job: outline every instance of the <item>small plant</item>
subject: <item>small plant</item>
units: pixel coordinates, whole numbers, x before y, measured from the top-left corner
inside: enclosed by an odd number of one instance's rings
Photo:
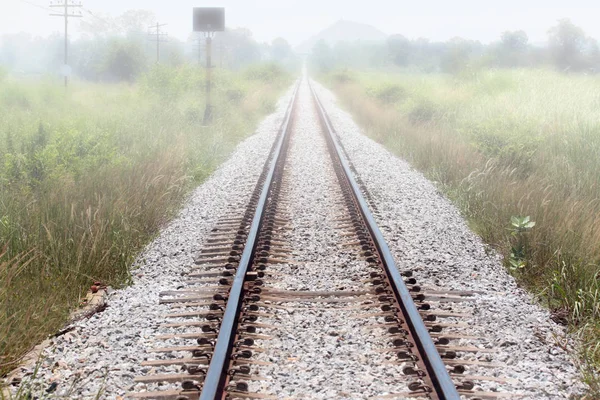
[[[535,226],[535,222],[530,220],[530,216],[521,217],[515,216],[511,216],[511,227],[509,228],[513,240],[511,245],[511,249],[509,261],[509,268],[513,271],[521,270],[526,267],[527,263],[526,258],[527,243],[525,234],[532,228]]]

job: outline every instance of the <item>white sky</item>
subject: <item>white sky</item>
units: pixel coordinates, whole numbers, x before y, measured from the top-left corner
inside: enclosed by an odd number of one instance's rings
[[[226,23],[228,27],[248,27],[258,41],[270,41],[279,35],[296,45],[339,19],[343,19],[370,24],[389,34],[401,33],[410,38],[424,37],[442,41],[457,36],[489,42],[497,40],[503,31],[521,29],[526,30],[531,42],[545,42],[547,30],[559,19],[567,17],[580,26],[591,36],[600,39],[600,2],[596,0],[497,0],[492,3],[485,0],[371,0],[367,1],[343,0],[207,0],[81,0],[85,8],[93,12],[115,16],[129,9],[145,9],[153,11],[161,23],[168,23],[166,30],[170,36],[186,39],[191,30],[191,9],[195,6],[226,6]],[[31,4],[46,8],[50,1],[42,0],[0,0],[0,34],[24,31],[37,35],[45,36],[54,32],[63,32],[63,19],[49,16],[47,11]],[[73,33],[77,32],[77,19],[73,19]],[[86,18],[94,18],[87,14]]]

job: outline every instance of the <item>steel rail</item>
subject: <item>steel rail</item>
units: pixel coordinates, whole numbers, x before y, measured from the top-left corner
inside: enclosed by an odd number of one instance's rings
[[[220,327],[212,358],[207,371],[199,400],[216,400],[221,396],[223,389],[222,385],[226,376],[232,344],[238,322],[238,316],[243,296],[243,288],[248,268],[252,263],[264,213],[276,168],[283,145],[289,133],[292,116],[300,83],[296,84],[282,124],[267,176],[265,180],[242,254],[239,263],[234,280],[229,291],[229,296]]]
[[[433,389],[440,400],[459,400],[460,396],[444,364],[409,292],[398,269],[388,246],[374,218],[371,213],[358,185],[342,148],[336,136],[335,131],[309,79],[309,85],[318,110],[320,119],[331,140],[337,156],[347,179],[364,220],[376,246],[393,287],[403,313],[419,352],[427,369],[428,374],[433,384]]]

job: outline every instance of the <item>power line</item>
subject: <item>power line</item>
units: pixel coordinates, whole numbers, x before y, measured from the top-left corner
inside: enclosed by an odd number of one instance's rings
[[[28,4],[34,7],[41,9],[45,11],[53,11],[51,9],[41,5],[31,2],[27,0],[18,0],[24,3]]]
[[[104,24],[104,29],[108,29],[109,30],[113,28],[114,26],[114,22],[100,16],[85,8],[80,9],[88,14],[87,15],[83,15],[83,19],[86,23],[90,24],[94,22],[88,17],[92,17],[101,22]],[[99,32],[95,32],[95,28],[94,30],[94,34],[99,34]],[[93,24],[92,26],[92,30],[94,28]]]
[[[104,22],[110,30],[111,29],[117,31],[120,29],[117,25],[119,25],[113,20],[107,19],[96,14],[89,10],[85,8],[81,9],[86,12],[90,16],[95,18],[100,21]],[[137,30],[128,30],[128,32],[132,32],[140,34],[144,34],[148,33],[147,31]],[[89,17],[87,15],[83,15],[84,19]]]
[[[84,8],[81,9],[86,12],[93,17],[97,19],[106,23],[109,23],[109,21],[93,13],[89,10]]]

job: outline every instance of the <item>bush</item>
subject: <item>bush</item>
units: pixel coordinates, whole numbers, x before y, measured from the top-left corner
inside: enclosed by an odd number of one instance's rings
[[[137,254],[175,212],[192,185],[206,178],[252,130],[257,120],[272,107],[288,79],[284,74],[273,84],[265,84],[261,81],[233,80],[227,73],[215,74],[215,80],[220,90],[215,90],[214,101],[218,108],[213,126],[199,128],[205,106],[201,91],[203,70],[191,65],[169,69],[157,66],[145,74],[138,85],[115,84],[103,85],[78,83],[69,89],[68,97],[57,83],[57,90],[51,90],[43,83],[16,82],[0,84],[0,118],[3,122],[0,132],[0,375],[10,369],[26,351],[62,326],[70,312],[95,280],[118,287],[129,282],[129,268]],[[246,88],[251,95],[243,97],[241,87]]]
[[[145,54],[141,46],[137,43],[122,39],[119,40],[115,39],[109,43],[108,51],[101,72],[105,79],[112,81],[122,81],[133,82],[145,68],[147,64]]]
[[[392,83],[384,83],[377,86],[367,89],[367,93],[372,97],[376,98],[380,103],[385,104],[390,104],[397,103],[405,99],[407,95],[405,88],[404,88],[398,84]]]
[[[227,100],[235,103],[239,103],[245,96],[246,94],[244,90],[240,88],[230,88],[232,89],[227,89],[225,92],[225,96]]]
[[[170,67],[158,64],[154,66],[141,77],[140,84],[142,90],[149,94],[157,95],[162,98],[172,100],[177,99],[186,93],[203,90],[205,83],[205,70],[196,66],[185,65],[177,67]]]
[[[589,398],[600,398],[600,328],[600,192],[600,111],[597,94],[600,90],[600,80],[597,76],[566,75],[546,70],[478,71],[469,78],[460,78],[467,71],[474,71],[464,66],[452,71],[456,75],[436,74],[430,75],[389,74],[383,76],[390,82],[407,88],[407,97],[399,107],[380,107],[385,90],[372,89],[373,82],[380,82],[382,75],[358,74],[355,84],[334,86],[359,122],[368,127],[367,133],[418,168],[434,181],[461,210],[472,228],[492,247],[504,255],[505,264],[523,286],[535,293],[575,332],[583,339],[582,351],[588,364],[586,374],[591,386],[597,390]],[[365,87],[372,96],[364,96]]]
[[[346,84],[354,81],[354,76],[347,70],[341,70],[343,71],[338,71],[333,73],[331,77],[333,79],[334,83],[341,84]]]
[[[266,63],[247,68],[244,75],[245,75],[246,79],[253,80],[258,80],[264,82],[276,82],[286,75],[286,74],[282,67],[278,64],[274,63]]]
[[[409,121],[413,123],[413,124],[424,123],[432,121],[438,113],[436,105],[432,102],[428,100],[421,100],[408,114]]]
[[[30,109],[32,101],[26,90],[24,90],[16,85],[12,84],[5,84],[0,93],[0,102],[4,107],[9,108],[18,108],[24,110]]]

